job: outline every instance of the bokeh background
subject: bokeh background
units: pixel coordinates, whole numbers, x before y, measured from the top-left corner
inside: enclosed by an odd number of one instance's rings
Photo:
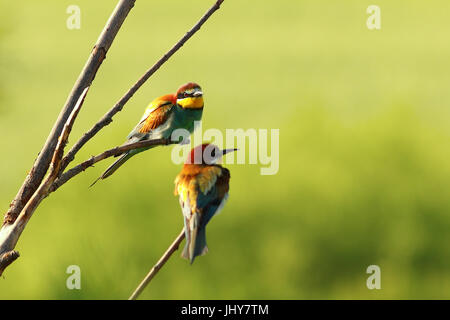
[[[260,165],[228,165],[232,176],[229,202],[222,213],[210,222],[207,230],[210,252],[190,265],[176,253],[141,296],[146,299],[367,299],[450,298],[450,43],[449,1],[422,1],[300,0],[256,1],[226,0],[223,6],[189,42],[151,78],[109,125],[78,154],[76,163],[123,142],[149,102],[156,96],[173,91],[182,83],[193,80],[201,84],[205,93],[204,128],[280,129],[280,171],[274,176],[260,176]],[[100,162],[47,198],[33,216],[17,246],[22,256],[0,278],[0,299],[126,299],[179,232],[183,224],[178,201],[173,195],[173,181],[181,166],[170,162],[170,146],[138,155],[112,177],[89,190],[88,186],[111,161]],[[57,0],[2,2],[0,10],[0,205],[5,213],[43,144],[73,84],[117,1]],[[71,136],[71,144],[96,122],[157,59],[196,22],[213,1],[154,0],[138,1],[119,33],[94,82]],[[366,8],[373,3],[381,6],[382,28],[378,31],[368,31]],[[81,7],[81,30],[66,29],[66,8],[73,3]],[[66,267],[73,264],[81,266],[81,290],[66,289]],[[366,289],[366,268],[373,263],[381,268],[381,290]]]

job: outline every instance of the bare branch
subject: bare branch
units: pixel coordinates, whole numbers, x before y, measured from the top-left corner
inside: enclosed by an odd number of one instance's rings
[[[51,161],[59,138],[65,124],[84,88],[90,85],[94,78],[109,49],[123,22],[134,5],[135,0],[120,0],[117,5],[100,35],[82,71],[78,78],[47,139],[34,164],[15,198],[11,203],[8,211],[5,215],[4,224],[12,224],[41,183],[47,171]]]
[[[165,264],[174,252],[178,249],[180,244],[185,237],[184,227],[181,232],[160,259],[153,267],[139,285],[133,293],[129,298],[129,300],[136,300],[138,297],[158,272]]]
[[[4,253],[0,256],[0,276],[1,276],[4,270],[13,262],[20,256],[19,252],[15,251],[16,250],[12,250]]]
[[[145,73],[110,110],[86,133],[82,137],[70,150],[64,158],[61,170],[63,171],[74,158],[77,152],[93,137],[104,127],[111,123],[114,115],[122,110],[124,106],[141,86],[177,51],[196,33],[215,11],[219,9],[224,0],[217,0],[216,2],[201,18],[181,39],[148,70]]]
[[[58,143],[55,150],[52,160],[51,165],[50,176],[58,173],[62,161],[64,149],[71,131],[74,123],[83,104],[90,87],[84,88],[73,110],[68,119],[58,140]]]
[[[152,146],[163,145],[177,144],[179,141],[173,141],[170,139],[156,139],[152,140],[145,140],[126,145],[120,146],[107,150],[96,156],[94,156],[89,159],[70,169],[60,176],[54,183],[48,192],[52,192],[56,190],[62,185],[75,176],[84,171],[88,168],[92,166],[96,163],[110,157],[119,155],[129,150]]]

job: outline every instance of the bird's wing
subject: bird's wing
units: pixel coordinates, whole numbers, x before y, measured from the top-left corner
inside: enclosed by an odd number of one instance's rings
[[[198,187],[197,182],[195,178],[195,175],[187,173],[180,173],[177,177],[175,181],[175,195],[179,195],[179,199],[183,214],[184,218],[190,219],[191,215],[195,210],[195,201],[192,200],[195,199],[198,192]]]
[[[206,226],[206,225],[213,216],[219,213],[227,201],[228,197],[230,174],[228,169],[217,166],[213,166],[214,170],[201,174],[209,177],[203,182],[203,177],[199,177],[200,184],[199,184],[201,193],[199,191],[196,201],[196,206],[198,210],[202,212],[202,219],[201,223]]]
[[[191,244],[191,235],[192,231],[190,221],[195,211],[191,206],[190,198],[193,196],[190,190],[191,188],[194,193],[196,188],[191,186],[191,183],[195,184],[194,176],[189,174],[185,174],[182,172],[176,177],[175,184],[175,189],[174,194],[179,196],[179,202],[181,207],[184,220],[186,243],[185,249],[183,251],[182,256],[187,259],[190,259],[189,254],[189,244]]]
[[[183,170],[177,177],[175,181],[175,195],[179,195],[184,201],[190,201],[192,207],[201,208],[206,204],[207,199],[211,198],[213,195],[219,198],[223,198],[226,193],[228,192],[230,175],[229,170],[218,165],[203,167],[195,166],[190,166],[187,170]]]
[[[195,211],[202,215],[202,224],[206,225],[212,217],[223,207],[228,195],[230,174],[228,170],[217,165],[205,167],[195,172],[181,174],[177,176],[175,183],[175,195],[179,195],[180,199],[180,204],[185,218],[189,219]]]
[[[168,101],[154,108],[152,103],[147,109],[140,121],[128,136],[128,140],[134,139],[133,143],[142,139],[153,130],[157,128],[165,122],[166,122],[170,115],[173,110],[174,104]],[[129,141],[126,142],[129,143]]]

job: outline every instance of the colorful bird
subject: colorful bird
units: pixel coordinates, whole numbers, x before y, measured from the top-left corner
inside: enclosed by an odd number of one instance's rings
[[[126,145],[144,140],[163,139],[169,139],[175,129],[187,129],[191,134],[194,129],[194,121],[201,120],[204,105],[202,88],[197,84],[191,82],[181,86],[175,94],[168,94],[160,97],[152,101],[146,109],[144,114],[139,122],[127,137],[127,141],[122,145]],[[122,165],[133,156],[141,152],[154,147],[153,146],[131,150],[124,153],[110,166],[105,171],[91,186],[95,184],[98,180],[106,178],[110,176]]]
[[[181,171],[175,181],[175,195],[179,195],[179,199],[184,219],[186,244],[182,253],[182,257],[188,259],[192,264],[196,256],[205,254],[208,250],[206,242],[206,226],[212,217],[222,209],[228,197],[230,174],[228,169],[227,169],[216,163],[227,153],[238,149],[231,149],[221,150],[216,146],[212,144],[202,144],[192,149]]]

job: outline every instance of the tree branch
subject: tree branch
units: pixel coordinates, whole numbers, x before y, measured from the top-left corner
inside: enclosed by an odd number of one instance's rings
[[[80,173],[84,171],[88,168],[92,166],[96,163],[110,157],[119,155],[129,150],[152,146],[163,145],[178,144],[178,141],[173,141],[170,139],[156,139],[152,140],[145,140],[126,145],[120,146],[107,150],[96,156],[94,156],[67,171],[58,178],[50,188],[49,193],[57,190],[61,186],[69,180]]]
[[[224,0],[217,0],[216,2],[201,18],[183,37],[148,70],[144,74],[128,91],[93,127],[81,137],[81,139],[77,142],[74,145],[63,159],[63,163],[61,167],[61,171],[65,170],[68,164],[73,161],[77,152],[93,137],[104,127],[111,123],[115,114],[121,111],[124,106],[141,86],[177,51],[196,33],[215,11],[219,9]]]
[[[159,260],[153,267],[132,294],[129,298],[129,300],[136,300],[138,297],[158,272],[165,264],[174,252],[178,249],[180,244],[185,237],[184,227],[181,232]]]
[[[34,164],[19,191],[14,199],[11,203],[9,209],[5,215],[4,221],[4,225],[13,223],[17,217],[41,183],[47,171],[53,156],[58,140],[65,124],[84,88],[90,86],[111,45],[123,22],[134,5],[135,0],[120,0],[117,5],[100,35],[86,63],[77,80],[48,137]]]

